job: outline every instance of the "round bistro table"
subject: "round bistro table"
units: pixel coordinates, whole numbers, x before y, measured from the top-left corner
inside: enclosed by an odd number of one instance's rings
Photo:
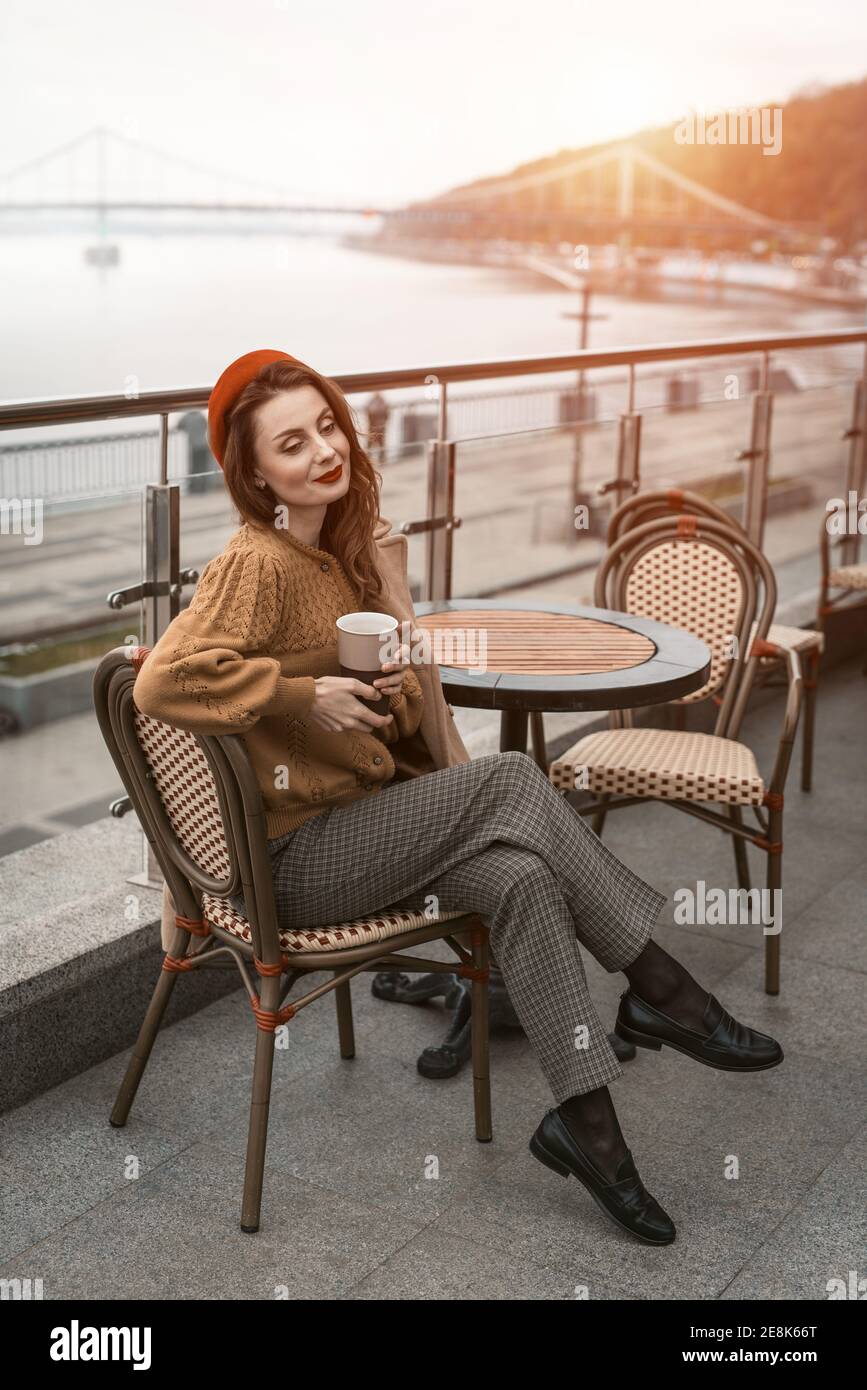
[[[451,705],[500,711],[500,751],[526,751],[529,713],[628,709],[666,702],[700,689],[710,676],[711,652],[704,643],[686,631],[639,616],[594,607],[557,604],[527,606],[508,601],[465,599],[416,603],[416,626],[429,634],[445,698]],[[419,1072],[436,1079],[456,1074],[470,1054],[470,992],[457,975],[428,974],[416,979],[385,973],[374,976],[373,993],[386,1000],[416,1004],[444,993],[446,1007],[454,1010],[450,1028],[440,1046],[426,1048],[417,1061]],[[490,1023],[520,1028],[498,969],[490,968]],[[608,1037],[621,1061],[634,1056],[635,1049],[613,1034]]]

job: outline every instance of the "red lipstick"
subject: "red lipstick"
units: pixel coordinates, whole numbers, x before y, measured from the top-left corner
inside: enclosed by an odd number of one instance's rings
[[[329,483],[338,479],[341,474],[343,465],[340,461],[331,471],[320,476],[313,481],[320,483]]]

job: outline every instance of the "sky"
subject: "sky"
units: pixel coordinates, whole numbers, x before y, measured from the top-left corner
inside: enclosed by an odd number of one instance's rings
[[[726,0],[716,5],[683,0],[614,0],[594,7],[574,0],[440,0],[420,8],[399,0],[156,0],[146,5],[120,0],[3,0],[0,9],[0,175],[99,125],[204,166],[297,194],[389,208],[551,154],[681,120],[688,112],[780,103],[804,87],[853,81],[867,73],[867,6],[859,0]]]

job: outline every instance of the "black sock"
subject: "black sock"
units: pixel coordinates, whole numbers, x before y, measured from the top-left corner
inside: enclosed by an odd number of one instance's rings
[[[691,975],[682,964],[651,940],[632,964],[626,967],[623,972],[638,997],[663,1010],[669,1005],[675,1005],[682,1022],[700,1027],[709,995]]]
[[[614,1181],[620,1164],[627,1151],[627,1146],[621,1131],[615,1110],[607,1087],[603,1086],[592,1091],[571,1097],[558,1106],[558,1111],[571,1135],[579,1145],[606,1175],[610,1181]]]

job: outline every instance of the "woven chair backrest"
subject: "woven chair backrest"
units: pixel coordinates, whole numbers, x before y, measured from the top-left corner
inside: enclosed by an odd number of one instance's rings
[[[231,858],[223,824],[215,778],[202,749],[192,732],[179,729],[142,713],[136,708],[134,718],[136,733],[150,771],[152,783],[158,793],[175,835],[188,856],[201,872],[216,880],[227,880],[231,873]]]
[[[740,569],[728,554],[711,541],[685,544],[678,538],[655,545],[636,555],[623,577],[622,602],[626,611],[657,620],[690,632],[704,641],[711,650],[712,658],[710,677],[703,687],[681,698],[680,703],[697,703],[719,692],[729,672],[733,648],[732,638],[740,632],[747,592]]]
[[[744,535],[711,518],[703,519],[690,514],[653,520],[627,530],[607,553],[597,575],[595,602],[600,605],[654,619],[689,631],[707,644],[712,656],[709,679],[700,689],[672,703],[693,704],[714,696],[720,705],[715,732],[731,735],[732,715],[738,723],[745,704],[739,688],[745,675],[751,684],[754,666],[750,650],[750,634],[761,596],[760,636],[766,635],[776,601],[776,587],[769,564]]]

